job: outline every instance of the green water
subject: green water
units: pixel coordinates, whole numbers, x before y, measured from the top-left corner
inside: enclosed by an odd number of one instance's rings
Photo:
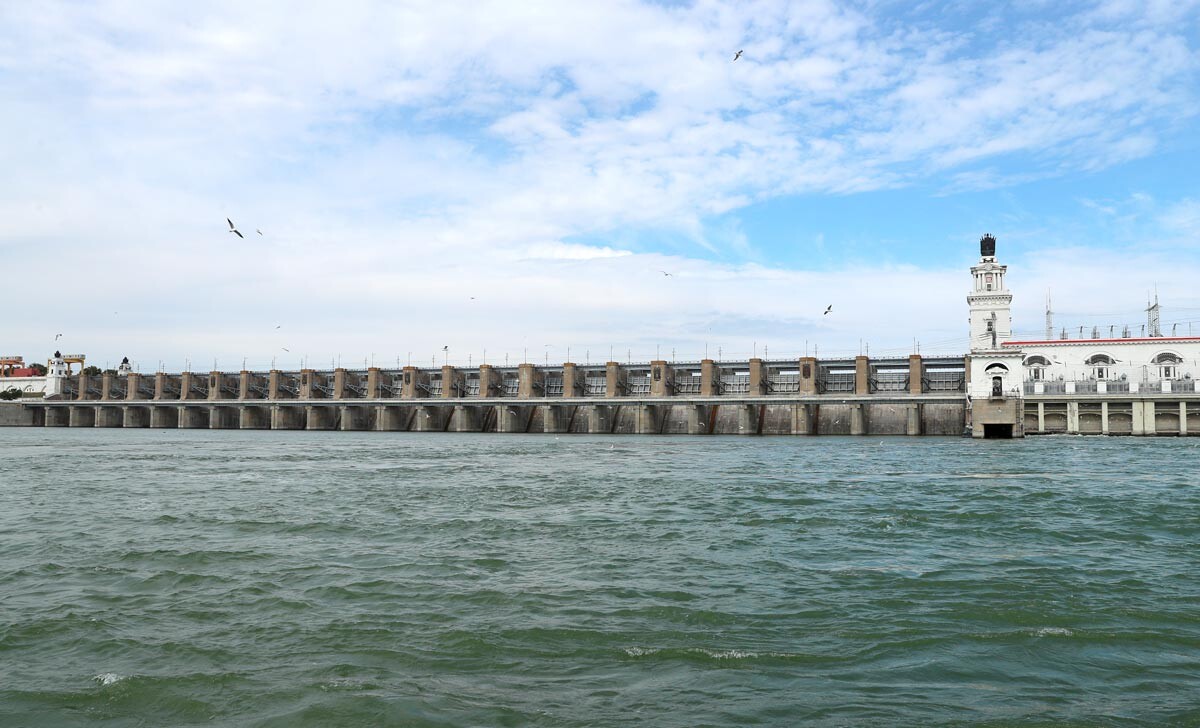
[[[1200,486],[1196,440],[1062,437],[1005,442],[952,439],[602,437],[0,428],[0,726],[240,726],[955,725],[1200,725]]]

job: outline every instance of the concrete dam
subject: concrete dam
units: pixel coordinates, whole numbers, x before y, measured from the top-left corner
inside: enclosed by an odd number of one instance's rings
[[[771,360],[621,363],[460,367],[274,370],[270,371],[78,374],[67,377],[60,395],[3,407],[20,409],[0,416],[4,424],[55,427],[92,427],[390,431],[419,432],[806,435],[962,435],[970,429],[965,357],[924,358],[914,355],[905,358],[872,360],[865,356],[834,360]]]

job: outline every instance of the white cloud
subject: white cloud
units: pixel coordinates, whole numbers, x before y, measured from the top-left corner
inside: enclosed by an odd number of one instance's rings
[[[694,350],[710,337],[739,352],[778,330],[780,352],[811,337],[830,349],[855,349],[860,335],[895,349],[924,332],[962,329],[961,270],[855,269],[825,274],[779,269],[744,230],[712,218],[760,200],[793,194],[847,194],[929,180],[948,190],[991,188],[1072,170],[1095,169],[1151,153],[1166,128],[1195,113],[1195,53],[1178,25],[1189,11],[1162,5],[1143,15],[1116,3],[1048,29],[1035,23],[997,43],[973,29],[910,24],[832,3],[754,2],[658,6],[625,1],[587,4],[477,3],[469,9],[436,3],[347,3],[334,12],[289,4],[239,3],[145,7],[115,3],[6,4],[0,11],[0,86],[7,104],[0,122],[0,255],[37,274],[6,280],[7,297],[31,303],[4,333],[18,346],[36,350],[47,331],[70,330],[84,348],[115,358],[134,346],[147,358],[270,356],[275,321],[287,320],[289,348],[315,355],[431,347],[451,330],[456,351],[512,346],[525,337],[601,347],[615,337],[643,353],[658,341]],[[241,242],[223,231],[225,215],[268,234]],[[837,318],[813,317],[836,300]],[[1186,209],[1165,216],[1186,228]]]

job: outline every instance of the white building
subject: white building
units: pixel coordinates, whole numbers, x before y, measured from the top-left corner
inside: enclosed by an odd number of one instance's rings
[[[1068,338],[1033,340],[1012,340],[1011,297],[1005,282],[1007,267],[996,262],[994,237],[987,235],[981,240],[981,260],[972,268],[973,288],[967,299],[970,307],[971,357],[969,394],[974,399],[1042,394],[1169,393],[1196,391],[1195,382],[1200,375],[1200,337],[1174,337]],[[1157,331],[1157,308],[1152,308],[1150,332]]]

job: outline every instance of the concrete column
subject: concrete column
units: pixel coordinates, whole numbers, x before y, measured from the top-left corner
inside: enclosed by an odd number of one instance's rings
[[[281,372],[278,370],[270,370],[268,377],[268,400],[275,400],[279,399],[279,388],[281,376]]]
[[[1145,426],[1145,402],[1140,400],[1136,400],[1132,402],[1132,417],[1131,434],[1135,435],[1143,435],[1147,434]]]
[[[867,426],[864,403],[854,403],[850,405],[850,435],[863,435],[867,434]]]
[[[417,367],[407,366],[403,370],[402,377],[401,394],[401,398],[408,399],[422,398],[426,396],[426,392],[419,385],[421,383],[422,376],[420,371]]]
[[[302,420],[303,410],[298,407],[276,405],[271,408],[271,429],[276,430],[290,430],[303,429],[304,422]]]
[[[380,405],[375,408],[375,430],[387,432],[394,431],[401,431],[404,427],[405,423],[404,412],[400,407]]]
[[[94,408],[90,406],[72,406],[70,409],[68,422],[70,427],[91,427],[95,426],[96,417]]]
[[[122,426],[123,414],[123,408],[103,406],[105,407],[97,407],[94,420],[94,426],[98,428],[116,428]]]
[[[270,419],[270,411],[267,407],[261,406],[243,406],[239,408],[238,417],[239,421],[238,423],[239,429],[269,429],[271,424]]]
[[[101,393],[100,400],[107,401],[114,398],[111,395],[115,377],[114,375],[107,373],[103,373],[101,379]]]
[[[504,433],[515,433],[524,432],[528,415],[528,407],[523,407],[512,405],[498,405],[496,413],[497,423],[497,432]]]
[[[183,372],[180,376],[180,389],[179,400],[191,400],[196,399],[196,394],[192,391],[192,387],[194,376],[193,372]]]
[[[242,401],[249,400],[251,379],[251,373],[246,370],[241,370],[239,373],[238,396],[237,398]]]
[[[140,381],[141,375],[137,373],[129,373],[126,377],[126,387],[125,400],[135,400],[141,398],[140,387]]]
[[[494,369],[491,365],[482,364],[479,368],[479,398],[489,398],[499,395],[498,376]]]
[[[180,407],[178,413],[178,427],[181,429],[207,429],[210,425],[210,416],[207,408],[197,407]]]
[[[160,372],[155,375],[155,385],[154,400],[160,400],[165,398],[165,393],[167,376],[164,372]]]
[[[1102,435],[1110,435],[1109,412],[1109,404],[1107,400],[1101,402],[1101,415]]]
[[[313,399],[317,392],[314,386],[314,381],[316,374],[314,369],[302,369],[300,375],[299,398],[304,400]]]
[[[453,408],[449,430],[453,432],[480,432],[482,428],[480,412],[481,407],[473,405],[458,405]]]
[[[123,417],[122,426],[126,428],[143,428],[148,427],[150,423],[149,408],[142,406],[127,406],[123,408]]]
[[[766,393],[766,375],[764,363],[760,358],[752,358],[749,362],[749,390],[748,395],[752,397],[761,396]]]
[[[1156,406],[1156,402],[1152,400],[1144,401],[1143,410],[1143,415],[1144,419],[1143,430],[1144,434],[1149,435],[1157,435]]]
[[[923,406],[919,403],[912,403],[908,405],[906,430],[906,434],[910,436],[918,436],[922,434],[922,413]]]
[[[817,434],[817,411],[818,405],[815,403],[798,403],[793,405],[792,420],[792,434],[801,435],[813,435]]]
[[[673,382],[673,370],[666,361],[662,360],[651,361],[651,373],[650,396],[655,397],[665,397],[674,395]]]
[[[1179,418],[1180,420],[1179,433],[1182,437],[1188,435],[1187,418],[1187,404],[1185,401],[1181,401],[1178,406],[1179,408]]]
[[[701,361],[701,375],[700,396],[710,397],[718,395],[718,378],[719,374],[715,362],[710,359],[705,359]]]
[[[210,414],[209,429],[238,429],[240,422],[239,414],[236,407],[216,406],[211,409]]]
[[[377,367],[370,367],[367,371],[366,393],[365,396],[372,399],[380,398],[381,392],[381,370]]]
[[[518,397],[525,399],[544,396],[544,374],[531,363],[522,363],[518,368],[519,383],[518,392]]]
[[[920,395],[923,391],[923,364],[922,357],[918,354],[912,354],[909,358],[909,394]]]
[[[565,433],[567,430],[569,415],[568,407],[556,405],[543,406],[543,432],[548,433]]]
[[[357,406],[343,405],[338,408],[339,414],[339,418],[338,429],[345,431],[357,431],[367,429],[367,412],[365,407]]]
[[[150,416],[150,427],[162,429],[166,428],[173,429],[179,427],[179,407],[174,407],[156,406],[151,409]]]
[[[1045,433],[1045,403],[1039,401],[1037,404],[1038,432],[1041,433]]]
[[[417,409],[412,429],[418,432],[432,432],[443,431],[445,428],[445,423],[442,418],[446,416],[445,408],[421,405]]]
[[[577,387],[581,387],[582,383],[579,379],[580,375],[577,368],[576,364],[568,362],[563,364],[563,398],[573,398],[578,396],[578,392]]]
[[[309,405],[304,408],[305,424],[303,429],[312,430],[328,430],[333,429],[333,425],[332,408],[325,406],[317,406]]]
[[[591,405],[588,415],[588,430],[590,434],[606,434],[611,432],[612,428],[612,407],[607,405]]]
[[[870,370],[870,366],[868,357],[860,355],[855,358],[855,395],[870,395],[870,383],[869,378]]]
[[[1067,401],[1067,434],[1079,434],[1079,405],[1078,401]]]
[[[737,405],[738,419],[738,434],[745,435],[754,435],[758,434],[759,407],[754,405]]]
[[[637,406],[636,415],[636,434],[659,434],[661,422],[660,416],[665,416],[665,412],[659,412],[660,408],[654,405],[644,404]]]
[[[626,392],[627,378],[627,372],[616,362],[610,361],[606,363],[606,397],[617,397],[624,396]]]
[[[346,398],[346,381],[347,373],[344,368],[338,368],[334,370],[334,377],[332,399],[342,400]]]
[[[448,399],[461,397],[465,396],[465,379],[464,375],[452,366],[447,365],[442,367],[442,398]]]
[[[709,424],[710,406],[694,404],[695,405],[688,405],[688,413],[687,431],[689,435],[695,435],[712,434],[709,430]]]
[[[89,375],[85,374],[81,371],[78,376],[77,387],[76,400],[86,400],[88,397],[88,390],[91,383],[91,379]]]
[[[818,394],[817,382],[818,372],[818,363],[816,357],[803,357],[799,359],[800,382],[800,395],[814,395]],[[813,431],[815,435],[815,427]]]
[[[47,407],[44,422],[44,426],[49,427],[65,427],[70,425],[70,415],[69,408],[65,407]]]
[[[208,386],[208,400],[216,400],[223,399],[225,395],[224,391],[225,382],[223,373],[218,371],[213,371],[209,373]]]

